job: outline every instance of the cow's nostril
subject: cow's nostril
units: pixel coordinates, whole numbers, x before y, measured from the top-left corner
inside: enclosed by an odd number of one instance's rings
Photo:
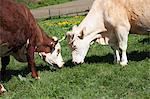
[[[61,67],[57,67],[60,69],[64,68],[63,67],[62,65]]]
[[[54,67],[58,69],[64,68],[63,67],[63,65],[59,67],[57,64],[53,64]]]
[[[74,62],[73,63],[74,65],[78,65],[80,63]]]

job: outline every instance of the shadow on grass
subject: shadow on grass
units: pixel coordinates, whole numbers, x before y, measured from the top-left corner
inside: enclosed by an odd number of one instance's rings
[[[114,58],[113,60],[113,55],[114,54],[110,53],[104,56],[94,56],[86,57],[85,59],[85,63],[106,63],[113,64]],[[29,69],[27,67],[26,65],[26,67],[20,70],[7,70],[6,73],[6,77],[3,78],[6,78],[2,80],[6,82],[9,81],[12,77],[13,76],[23,75],[21,76],[25,77],[30,73]],[[135,61],[141,61],[147,58],[150,58],[150,52],[142,52],[134,51],[128,54],[128,60]],[[48,65],[42,66],[44,65],[39,65],[36,67],[37,71],[49,71],[53,72],[57,70],[57,69],[53,67],[54,68],[50,68],[53,66],[46,66]],[[64,66],[66,67],[70,67],[71,68],[75,66],[77,66],[72,63],[72,60],[68,60],[65,64]]]
[[[110,53],[104,56],[97,56],[95,55],[88,57],[85,58],[85,63],[90,63],[88,64],[93,63],[106,63],[113,64],[114,58],[113,59],[113,55],[114,54]],[[132,51],[134,52],[127,53],[128,59],[128,60],[133,61],[138,61],[136,62],[141,61],[147,58],[150,58],[150,52],[146,52],[142,51],[144,52]],[[70,67],[70,68],[75,66],[72,62],[71,60],[68,60],[65,64],[66,67]]]
[[[88,64],[93,63],[108,63],[113,64],[113,54],[109,53],[108,55],[104,56],[96,56],[96,55],[88,57],[85,58],[85,63],[90,63]],[[65,67],[74,68],[72,67],[78,66],[74,64],[73,65],[72,60],[69,60],[65,63]],[[80,65],[79,63],[78,65]]]
[[[86,57],[85,60],[86,63],[106,63],[113,64],[113,59],[114,61],[113,54],[110,53],[104,56],[97,56],[93,55],[95,56]]]
[[[139,41],[139,43],[146,44],[150,45],[150,37],[146,38],[142,39],[144,40]]]
[[[25,77],[30,73],[31,73],[28,67],[29,66],[24,66],[26,67],[18,70],[6,70],[6,73],[4,77],[1,77],[1,75],[0,76],[0,80],[6,82],[8,82],[13,76],[17,76],[20,75],[24,77]],[[53,67],[54,68],[49,68],[52,66],[46,66],[48,65],[42,66],[44,65],[38,65],[37,67],[36,65],[36,70],[39,71],[51,71],[52,72],[57,70]],[[33,77],[33,79],[34,79],[34,78]],[[1,74],[1,72],[0,73]]]
[[[73,64],[72,60],[67,60],[69,61],[65,62],[64,66],[67,67],[71,68],[77,65]]]
[[[136,62],[141,61],[147,58],[150,58],[150,52],[146,52],[142,51],[143,52],[134,51],[128,54],[128,60],[134,61],[138,61]]]

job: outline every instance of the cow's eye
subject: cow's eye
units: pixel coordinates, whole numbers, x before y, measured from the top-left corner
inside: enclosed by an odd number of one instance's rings
[[[58,55],[60,53],[60,49],[58,49],[57,51]]]
[[[76,45],[73,45],[72,48],[75,49],[77,48]]]
[[[59,55],[60,51],[60,49],[58,49],[57,52],[57,57]]]
[[[72,35],[71,38],[72,41],[74,39],[74,35]]]

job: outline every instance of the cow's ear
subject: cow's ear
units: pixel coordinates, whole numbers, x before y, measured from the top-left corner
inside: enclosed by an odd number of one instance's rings
[[[83,39],[85,31],[85,28],[83,28],[79,34],[78,38],[79,37],[81,39]]]
[[[68,31],[66,34],[67,38],[69,39],[73,39],[74,38],[74,34],[72,32]]]
[[[77,25],[75,25],[72,27],[72,31],[76,31],[77,29]]]
[[[68,36],[69,36],[73,33],[69,31],[65,34]]]
[[[35,47],[35,51],[38,52],[42,52],[44,49],[45,48],[41,45],[39,45]]]
[[[57,42],[53,41],[51,41],[50,44],[51,48],[54,48]]]
[[[83,39],[84,36],[83,31],[79,34],[81,35],[77,37],[81,38],[79,39]]]
[[[55,42],[58,42],[58,38],[54,36],[52,37]]]
[[[38,52],[40,52],[40,47],[43,45],[41,43],[37,43],[36,48],[35,46],[35,51]]]

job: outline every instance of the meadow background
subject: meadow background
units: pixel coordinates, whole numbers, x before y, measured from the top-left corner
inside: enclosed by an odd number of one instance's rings
[[[33,9],[46,6],[59,4],[71,1],[74,1],[72,0],[13,0],[17,2],[26,4],[28,7],[28,8]]]
[[[27,64],[18,62],[13,58],[11,58],[11,62],[7,68],[9,77],[5,79],[3,83],[6,88],[9,92],[4,93],[0,98],[9,99],[111,99],[121,99],[119,98],[126,99],[150,99],[150,45],[149,38],[146,36],[133,35],[129,35],[128,48],[128,52],[127,50],[129,62],[128,66],[124,67],[124,68],[117,64],[113,64],[113,52],[109,46],[102,46],[96,43],[91,46],[87,56],[84,64],[74,66],[71,61],[71,53],[66,40],[61,42],[62,50],[62,55],[66,63],[62,69],[57,69],[49,65],[42,61],[36,53],[36,59],[37,69],[40,75],[41,79],[39,80],[35,80],[31,77],[31,73],[27,70]],[[39,20],[38,22],[39,24],[49,36],[56,36],[61,39],[65,34],[73,25],[78,24],[83,20],[84,16],[76,16],[74,17],[62,18],[58,19],[44,20]]]
[[[91,46],[89,51],[85,59],[85,63],[80,65],[73,65],[71,61],[71,53],[69,48],[67,44],[67,40],[61,41],[62,51],[62,55],[64,59],[65,63],[64,68],[60,69],[55,68],[43,62],[37,54],[35,54],[36,60],[36,67],[39,73],[41,78],[40,80],[36,80],[31,77],[31,73],[29,72],[27,67],[27,63],[21,63],[17,61],[12,57],[10,63],[7,67],[7,73],[9,76],[2,82],[7,90],[8,91],[0,96],[1,99],[150,99],[150,37],[130,34],[128,42],[128,48],[127,52],[129,61],[128,66],[122,67],[118,64],[113,64],[113,52],[109,46],[103,46],[96,43]],[[39,24],[49,36],[57,36],[60,40],[65,34],[73,25],[78,24],[82,21],[85,16],[76,16],[74,17],[70,17],[55,19],[43,20],[45,19],[37,20]]]

